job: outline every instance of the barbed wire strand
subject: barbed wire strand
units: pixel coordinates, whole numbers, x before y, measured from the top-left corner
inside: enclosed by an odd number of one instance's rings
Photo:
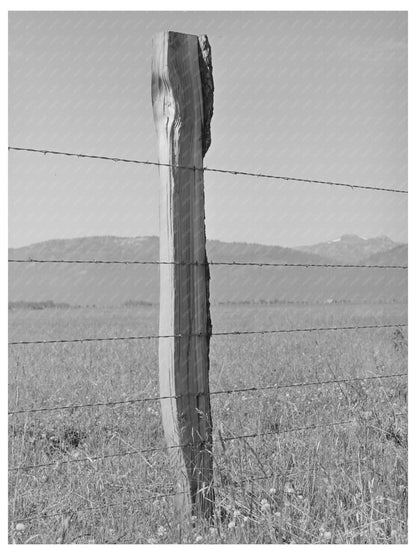
[[[291,333],[321,331],[354,330],[365,329],[403,327],[407,327],[407,324],[398,324],[375,325],[355,326],[333,327],[309,328],[284,329],[274,330],[241,331],[219,332],[214,332],[209,335],[214,336],[247,335],[252,335],[259,334],[261,335],[283,333]],[[58,343],[66,343],[112,341],[122,341],[129,340],[152,339],[176,338],[189,337],[202,337],[207,334],[201,333],[195,333],[193,334],[152,335],[119,337],[95,338],[60,339],[56,340],[15,341],[7,344],[12,345],[45,344]]]
[[[178,490],[180,491],[168,492],[162,492],[149,496],[136,497],[132,500],[130,499],[122,502],[102,504],[103,505],[77,508],[72,511],[68,511],[68,513],[60,512],[30,516],[25,518],[17,518],[11,519],[15,522],[26,522],[26,521],[46,519],[55,517],[68,516],[69,512],[76,514],[80,512],[88,512],[92,510],[97,510],[109,508],[120,507],[130,504],[133,502],[153,500],[161,498],[172,497],[177,495],[186,494],[187,490]],[[236,487],[241,486],[254,481],[260,481],[275,478],[276,474],[271,474],[264,476],[251,476],[242,481],[237,484],[232,484]],[[294,473],[290,473],[287,477],[292,477],[300,473],[298,472]],[[346,462],[356,462],[354,458]],[[174,484],[170,484],[171,487],[174,487]]]
[[[76,514],[80,512],[87,512],[95,510],[118,507],[122,507],[133,502],[155,500],[160,498],[173,497],[177,495],[186,494],[187,490],[177,490],[179,491],[167,492],[159,492],[156,494],[149,496],[142,496],[120,502],[109,503],[105,504],[87,507],[81,507],[65,513],[63,512],[58,512],[46,514],[34,515],[23,518],[13,518],[12,522],[24,522],[34,520],[48,519],[48,518],[69,516],[69,513]],[[292,478],[300,473],[300,471],[284,474],[271,474],[259,476],[256,475],[247,477],[239,482],[233,482],[232,486],[237,487],[242,487],[248,483],[270,479],[274,479],[278,477]],[[358,462],[354,459],[350,459],[344,463],[349,464]],[[175,484],[167,484],[171,487],[175,487]],[[214,483],[214,488],[218,487]]]
[[[193,443],[159,447],[152,447],[143,449],[120,452],[94,456],[88,456],[83,458],[65,459],[64,460],[32,465],[24,465],[13,467],[9,467],[8,472],[16,472],[49,467],[59,467],[65,464],[78,464],[88,462],[94,462],[119,457],[130,456],[140,454],[145,454],[164,451],[172,449],[178,449],[193,446]],[[348,420],[329,422],[331,423],[316,424],[300,427],[292,428],[284,430],[274,430],[266,432],[254,433],[254,432],[246,434],[221,437],[221,442],[227,442],[231,441],[253,439],[257,437],[264,437],[274,435],[283,435],[296,432],[307,431],[316,429],[333,427],[343,425],[347,425],[355,423],[358,419],[348,419]],[[395,416],[401,416],[406,413],[395,413]],[[199,444],[203,445],[202,440]]]
[[[408,269],[408,265],[374,265],[352,264],[326,264],[304,263],[282,263],[260,262],[239,262],[233,261],[217,262],[213,261],[203,262],[148,261],[134,261],[130,260],[126,261],[114,260],[81,260],[59,259],[52,260],[48,259],[8,259],[8,263],[32,263],[41,264],[45,263],[52,264],[100,264],[105,265],[109,264],[113,265],[168,265],[191,266],[243,266],[266,267],[289,267],[320,268],[358,268],[381,269]]]
[[[204,167],[200,168],[156,162],[105,156],[59,151],[9,146],[8,151],[21,151],[35,153],[56,155],[81,158],[105,160],[115,162],[167,167],[173,167],[179,169],[186,169],[194,171],[200,171],[221,173],[225,174],[238,175],[267,179],[301,182],[316,184],[322,184],[332,186],[346,187],[352,189],[358,189],[376,191],[380,191],[407,194],[408,191],[401,189],[357,185],[346,183],[313,179],[275,175],[262,173]]]
[[[123,507],[127,504],[131,505],[132,502],[155,500],[168,497],[173,497],[177,495],[186,494],[187,490],[180,490],[171,492],[161,492],[148,496],[135,497],[133,500],[129,499],[121,502],[111,503],[87,507],[80,507],[71,511],[51,513],[47,514],[35,515],[23,518],[16,518],[10,519],[14,522],[25,522],[35,520],[40,520],[57,517],[63,517],[67,516],[71,513],[76,514],[83,512],[88,512],[94,510],[99,510],[111,508]],[[250,476],[238,482],[234,481],[229,484],[224,484],[221,479],[218,485],[214,484],[214,489],[220,485],[224,487],[230,486],[236,488],[255,482],[279,478],[292,478],[296,476],[301,472],[307,472],[308,468],[304,471],[300,471],[278,474],[275,473],[262,475],[261,476],[255,475]],[[342,467],[360,462],[360,464],[368,460],[365,458],[358,460],[354,458],[342,461]],[[323,468],[315,468],[313,472],[323,472],[327,475],[327,470]],[[279,490],[280,493],[286,493],[285,487]],[[169,487],[174,487],[174,484],[168,484]],[[399,522],[403,522],[393,518],[391,519]]]
[[[246,393],[269,390],[274,390],[322,385],[338,384],[343,383],[384,379],[407,376],[407,373],[398,373],[394,374],[357,377],[317,381],[290,383],[288,384],[275,384],[266,386],[237,388],[233,389],[215,390],[207,393],[201,392],[191,393],[173,396],[158,396],[138,398],[124,400],[79,404],[35,408],[31,409],[22,409],[7,412],[9,416],[20,414],[46,412],[50,412],[60,410],[70,410],[108,406],[112,406],[156,401],[182,398],[188,396],[199,396],[208,395],[213,396],[223,394]]]
[[[145,161],[100,156],[14,147],[9,147],[9,150],[32,152],[107,160],[119,162],[175,167],[182,169],[216,172],[262,178],[322,184],[347,187],[354,189],[365,189],[394,192],[408,194],[405,190],[355,185],[343,183],[273,175],[211,168],[200,168],[181,166]],[[407,266],[389,265],[362,265],[271,263],[242,263],[234,262],[208,262],[212,265],[243,266],[306,267],[359,268],[386,268],[407,269]],[[52,463],[12,468],[8,471],[13,471],[72,463],[90,462],[108,458],[163,450],[171,448],[181,448],[187,445],[178,445],[169,447],[144,449],[78,459],[59,461]],[[290,387],[335,383],[344,383],[350,381],[366,380],[402,376],[407,374],[395,374],[388,376],[376,376],[294,384],[282,384],[278,386],[267,386],[259,388],[244,388],[212,392],[211,395],[252,391]],[[397,327],[407,327],[406,323],[380,326],[357,326],[322,328],[314,328],[287,330],[269,330],[245,332],[227,332],[215,333],[211,335],[237,335],[319,331]],[[283,430],[223,437],[222,441],[231,441],[287,433],[354,423],[355,419]],[[131,261],[110,261],[26,260],[8,260],[12,263],[22,262],[86,264],[87,263],[104,264],[185,264],[198,265],[198,263]],[[41,343],[51,343],[140,339],[145,339],[169,337],[182,337],[183,333],[171,336],[140,336],[124,338],[88,338],[84,339],[25,342],[10,342],[9,345]],[[8,414],[15,414],[23,412],[36,412],[50,410],[60,410],[66,408],[79,408],[89,406],[101,406],[164,399],[161,397],[114,402],[89,404],[75,406],[59,407],[13,411]],[[139,500],[153,499],[185,493],[179,492],[159,494],[145,498]],[[99,507],[91,507],[81,510],[95,510],[112,506],[124,504],[109,504]],[[63,512],[50,515],[42,515],[44,517],[62,516]],[[257,479],[265,479],[270,477],[257,477]],[[205,334],[187,334],[200,336]]]
[[[218,332],[213,332],[209,336],[230,336],[261,335],[285,333],[298,333],[303,332],[326,331],[351,330],[374,329],[402,327],[407,327],[407,324],[397,323],[396,324],[374,325],[352,326],[332,327],[310,328],[283,329],[275,330],[240,331]],[[115,341],[137,340],[148,339],[161,339],[189,337],[203,337],[207,335],[203,333],[192,333],[190,334],[154,335],[131,336],[121,337],[93,338],[61,339],[47,340],[13,341],[8,343],[9,346],[23,345],[44,344],[90,342]]]
[[[147,501],[156,500],[162,498],[173,497],[177,495],[186,494],[187,490],[179,490],[170,492],[159,492],[153,495],[136,497],[120,502],[116,502],[86,507],[81,507],[65,512],[45,513],[22,518],[15,517],[10,520],[13,522],[25,522],[35,520],[40,520],[57,517],[68,517],[70,514],[75,515],[82,512],[86,512],[111,508],[123,507],[127,504],[130,505],[142,501]],[[262,475],[252,475],[238,482],[234,481],[229,484],[224,484],[221,479],[218,484],[214,484],[213,488],[228,486],[238,488],[254,482],[280,478],[292,478],[305,471],[300,471],[278,474],[277,473]],[[355,459],[351,458],[343,462],[343,466],[353,464],[359,462]],[[324,469],[314,469],[314,472],[328,472]],[[287,491],[283,488],[278,490],[281,494]],[[170,487],[175,487],[175,484],[166,484]],[[366,459],[361,459],[359,463],[366,462]]]
[[[67,517],[71,514],[74,515],[82,512],[86,512],[111,508],[123,507],[127,504],[135,502],[147,501],[174,496],[187,493],[185,490],[170,493],[168,492],[148,496],[138,497],[124,501],[125,502],[110,503],[94,506],[77,508],[71,511],[66,512],[62,512],[49,513],[22,518],[14,518],[13,522],[26,522],[34,520],[40,520],[58,517]]]
[[[59,466],[65,464],[78,464],[88,462],[93,462],[117,457],[130,456],[140,454],[145,454],[187,447],[193,445],[192,443],[169,446],[148,448],[137,450],[132,450],[104,455],[90,456],[82,458],[66,459],[61,461],[57,461],[32,465],[25,465],[8,468],[8,472],[15,472],[41,468]],[[333,422],[326,424],[314,425],[301,428],[297,428],[281,431],[275,430],[268,432],[246,434],[239,436],[230,436],[222,437],[222,441],[231,441],[241,439],[249,439],[255,437],[260,437],[270,435],[289,433],[294,432],[322,427],[328,427],[338,425],[345,425],[353,422],[353,420],[345,420],[347,421]]]

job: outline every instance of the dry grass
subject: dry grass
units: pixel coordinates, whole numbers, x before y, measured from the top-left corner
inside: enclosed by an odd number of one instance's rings
[[[406,543],[407,537],[407,417],[394,415],[407,412],[407,383],[405,377],[391,379],[212,396],[215,435],[274,432],[351,419],[353,423],[285,433],[278,433],[244,441],[214,442],[217,506],[215,523],[186,522],[174,514],[171,497],[154,497],[172,491],[168,451],[66,464],[62,461],[164,445],[158,402],[18,415],[10,417],[9,466],[52,464],[51,466],[10,473],[10,512],[9,541],[17,543]],[[211,389],[229,388],[407,372],[407,339],[398,329],[213,338],[211,350]],[[157,341],[143,341],[10,347],[9,410],[157,395]],[[15,311],[10,314],[10,340],[23,339],[157,333],[157,310],[152,308],[25,311]],[[214,331],[242,329],[262,329],[404,322],[407,308],[399,305],[349,306],[321,306],[255,307],[213,307]]]

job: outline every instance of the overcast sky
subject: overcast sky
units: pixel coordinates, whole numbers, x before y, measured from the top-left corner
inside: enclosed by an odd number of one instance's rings
[[[161,29],[208,35],[212,48],[215,87],[212,144],[205,158],[206,166],[352,183],[370,186],[407,189],[407,14],[403,12],[17,12],[9,16],[9,145],[157,161],[157,148],[150,95],[152,36]],[[140,236],[158,234],[158,170],[153,167],[34,154],[9,152],[9,245],[15,247],[48,239],[98,235]],[[407,241],[407,195],[346,189],[336,187],[205,173],[207,238],[293,246],[334,239],[347,232],[369,237],[385,234],[398,241]]]

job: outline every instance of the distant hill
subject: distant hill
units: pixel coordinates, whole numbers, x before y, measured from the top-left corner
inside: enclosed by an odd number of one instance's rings
[[[87,237],[68,239],[55,239],[37,243],[15,249],[9,249],[9,256],[11,257],[57,259],[81,259],[90,260],[94,259],[113,260],[157,260],[159,240],[158,236],[133,237],[129,238],[112,236],[92,236]]]
[[[364,264],[373,265],[408,265],[408,245],[404,244],[395,247],[384,252],[379,252],[363,259],[361,262]]]
[[[407,272],[402,270],[285,267],[211,266],[211,299],[212,303],[278,301],[310,302],[341,301],[405,301],[407,297]],[[71,305],[119,305],[135,303],[159,303],[159,266],[153,265],[88,264],[11,264],[9,266],[9,302],[21,301],[67,303]],[[158,236],[127,238],[105,236],[74,239],[51,240],[16,249],[9,249],[9,259],[28,258],[87,260],[158,261]],[[346,259],[332,258],[321,253],[256,244],[207,241],[208,260],[219,262],[263,262],[308,264],[351,263],[351,257],[347,254]],[[386,260],[405,260],[408,246],[398,246],[393,242],[395,246],[384,251],[371,252],[369,256],[384,256]],[[389,265],[393,262],[365,262]],[[385,237],[384,244],[390,247],[390,242]]]
[[[341,236],[339,239],[317,244],[297,247],[297,250],[308,253],[331,258],[339,262],[346,263],[357,263],[366,258],[373,255],[384,252],[399,246],[399,244],[393,241],[388,236],[381,236],[367,239],[351,234]]]

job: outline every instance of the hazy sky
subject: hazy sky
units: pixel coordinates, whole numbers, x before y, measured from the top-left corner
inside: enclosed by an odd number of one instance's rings
[[[204,160],[207,166],[377,186],[407,189],[407,14],[403,12],[11,12],[9,20],[9,145],[149,160],[158,160],[150,94],[152,36],[161,29],[208,35],[212,48],[215,89],[211,147]],[[15,247],[48,239],[98,235],[140,236],[158,234],[158,170],[154,167],[11,152],[9,156],[9,245]],[[356,190],[320,185],[205,173],[207,238],[293,246],[332,239],[349,232],[368,237],[385,234],[398,241],[407,241],[407,195]]]

